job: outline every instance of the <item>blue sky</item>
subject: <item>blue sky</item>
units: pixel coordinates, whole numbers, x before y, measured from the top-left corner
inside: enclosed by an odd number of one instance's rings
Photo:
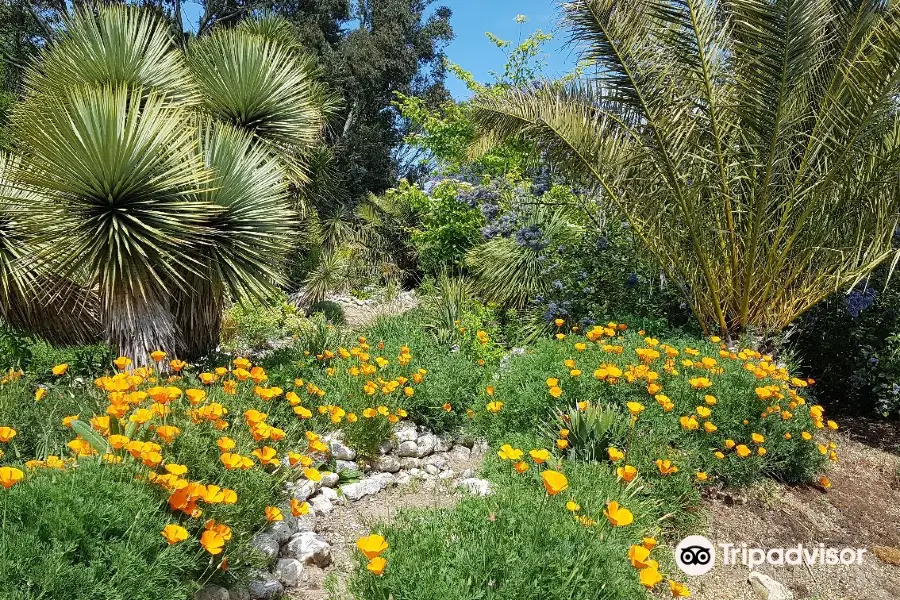
[[[539,29],[555,37],[545,45],[546,76],[553,77],[563,75],[573,68],[576,60],[568,47],[564,47],[567,33],[558,29],[558,14],[555,0],[436,0],[432,7],[444,5],[452,9],[453,13],[451,21],[456,37],[447,50],[447,58],[474,74],[477,81],[486,82],[492,80],[490,71],[501,71],[506,62],[506,55],[490,41],[485,34],[490,32],[502,39],[515,43]],[[201,5],[197,1],[183,0],[183,14],[186,28],[193,29],[200,17]],[[450,73],[447,82],[448,87],[455,98],[464,99],[470,95],[465,85]],[[527,22],[520,24],[516,22],[516,17],[521,14],[527,16]]]
[[[485,82],[491,80],[490,71],[501,71],[507,59],[504,53],[493,45],[484,34],[488,31],[503,39],[515,42],[527,36],[537,29],[554,35],[554,39],[545,46],[547,67],[545,74],[552,77],[562,75],[571,70],[575,63],[575,58],[568,47],[564,47],[568,34],[558,28],[558,14],[554,0],[439,0],[435,3],[447,6],[453,10],[452,24],[457,38],[447,48],[448,58],[474,74],[477,81]],[[447,84],[452,94],[459,99],[468,97],[468,89],[458,80],[450,74]],[[525,24],[516,24],[516,17],[521,13],[528,18]]]

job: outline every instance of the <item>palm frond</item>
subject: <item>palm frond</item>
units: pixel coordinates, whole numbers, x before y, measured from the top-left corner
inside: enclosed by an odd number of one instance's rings
[[[474,99],[474,114],[482,134],[472,151],[479,152],[508,138],[523,137],[536,143],[550,159],[588,181],[622,209],[639,238],[686,295],[703,327],[727,333],[752,328],[770,330],[784,327],[823,296],[852,283],[892,255],[891,242],[900,206],[896,183],[900,167],[896,133],[900,87],[900,10],[896,4],[875,0],[577,0],[563,3],[564,14],[585,60],[596,67],[586,82],[563,89],[544,86],[486,94]]]

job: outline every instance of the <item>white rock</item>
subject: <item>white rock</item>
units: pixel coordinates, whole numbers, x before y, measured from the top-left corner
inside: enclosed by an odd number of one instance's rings
[[[424,466],[424,471],[429,475],[437,475],[439,474],[441,470],[436,466],[432,464],[429,464]]]
[[[331,502],[321,494],[315,496],[309,501],[312,508],[317,514],[326,515],[330,514],[333,510],[333,506]]]
[[[762,600],[793,600],[795,595],[785,586],[768,576],[757,571],[753,571],[749,574],[748,581],[755,594]]]
[[[277,561],[273,570],[273,574],[284,587],[296,587],[304,578],[304,570],[303,563],[296,559],[290,558],[280,558]]]
[[[408,471],[408,475],[414,478],[419,479],[425,479],[427,475],[423,470],[417,468],[413,468]]]
[[[270,524],[266,533],[272,536],[279,545],[287,541],[294,532],[292,529],[292,523],[286,520],[277,521]],[[283,508],[281,513],[285,514]],[[287,515],[291,515],[288,511]]]
[[[320,492],[321,495],[328,500],[333,504],[340,503],[340,496],[336,490],[332,488],[323,488]]]
[[[329,447],[331,452],[331,456],[336,460],[342,460],[351,461],[356,458],[356,451],[340,442],[336,440],[329,441]]]
[[[422,463],[421,459],[413,457],[404,457],[399,460],[399,464],[401,469],[407,470],[421,467]]]
[[[217,585],[207,584],[194,595],[194,600],[230,600],[230,596],[228,590]]]
[[[238,585],[234,585],[228,589],[229,596],[229,600],[250,600],[250,595],[249,591],[246,586]]]
[[[439,479],[446,480],[452,479],[455,477],[455,473],[452,469],[448,469],[444,471],[442,471],[439,475]]]
[[[432,434],[426,434],[419,437],[416,441],[417,449],[418,447],[417,457],[422,458],[433,453],[438,439]]]
[[[392,439],[387,439],[380,444],[378,449],[380,455],[384,455],[388,454],[396,448],[396,445]]]
[[[299,516],[294,519],[294,532],[298,533],[311,531],[315,531],[317,520],[316,514],[311,505],[310,506],[310,510],[305,514]]]
[[[334,488],[339,482],[340,478],[337,473],[327,472],[322,474],[322,478],[320,483],[323,488]]]
[[[423,465],[433,465],[441,469],[445,468],[449,462],[447,458],[446,454],[436,454],[430,455],[421,460]]]
[[[303,532],[295,535],[281,548],[281,556],[284,558],[294,558],[305,564],[312,564],[323,568],[328,566],[331,562],[331,547],[325,539],[317,534],[312,532]]]
[[[466,447],[461,445],[457,445],[452,448],[450,452],[451,461],[452,460],[460,462],[469,461],[471,454],[471,450]]]
[[[434,452],[447,452],[453,447],[453,440],[447,437],[438,437],[435,445]]]
[[[336,460],[336,468],[338,472],[345,471],[358,471],[359,467],[356,462],[350,461],[340,460]]]
[[[252,538],[250,547],[262,553],[268,560],[278,555],[280,545],[274,536],[268,533],[258,533]]]
[[[397,455],[401,457],[418,457],[419,450],[417,445],[415,441],[404,441],[399,444]]]
[[[393,484],[394,480],[394,476],[390,473],[379,473],[372,475],[369,479],[375,482],[379,485],[379,491],[386,488]]]
[[[295,481],[285,484],[287,491],[291,498],[295,499],[301,502],[305,501],[315,493],[316,489],[315,483],[306,479]]]
[[[400,475],[395,479],[395,484],[398,486],[404,486],[408,485],[412,482],[413,478],[409,473],[404,473]]]
[[[476,496],[487,496],[493,494],[493,485],[488,480],[474,478],[462,479],[457,483],[457,487],[461,488]]]
[[[381,456],[375,460],[373,466],[376,471],[380,472],[397,473],[401,468],[401,460],[392,456]]]
[[[356,482],[344,485],[339,488],[345,497],[351,501],[358,501],[364,497],[376,494],[381,491],[382,487],[379,482],[370,477]]]
[[[254,575],[254,579],[248,584],[250,598],[254,600],[272,600],[281,596],[284,590],[283,586],[275,577],[268,573],[264,572],[259,572]]]
[[[409,423],[404,423],[399,425],[398,425],[394,433],[397,442],[401,444],[405,442],[414,442],[418,437],[418,433],[415,426]]]
[[[461,480],[462,479],[469,479],[473,477],[474,475],[472,469],[465,469],[460,475]]]

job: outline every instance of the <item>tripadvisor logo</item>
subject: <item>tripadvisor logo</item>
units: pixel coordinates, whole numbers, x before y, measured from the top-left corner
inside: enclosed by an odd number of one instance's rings
[[[862,564],[866,548],[829,548],[822,544],[805,546],[801,544],[788,548],[774,548],[767,550],[761,548],[749,547],[745,544],[739,546],[729,543],[719,543],[718,547],[722,565],[743,565],[751,570],[763,564],[796,566],[803,564],[812,565],[816,564],[828,566]],[[674,557],[677,565],[685,574],[692,576],[703,575],[710,571],[715,565],[717,551],[712,542],[705,537],[695,535],[683,539],[675,549]]]
[[[692,576],[698,576],[706,574],[715,566],[715,546],[704,536],[695,535],[684,538],[677,546],[675,550],[675,560],[678,567],[686,574]]]

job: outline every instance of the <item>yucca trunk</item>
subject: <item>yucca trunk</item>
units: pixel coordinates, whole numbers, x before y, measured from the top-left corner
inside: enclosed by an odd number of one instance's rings
[[[151,366],[152,360],[149,355],[154,350],[175,348],[175,324],[173,315],[166,299],[154,298],[131,294],[117,294],[103,298],[103,309],[102,313],[104,334],[110,345],[119,355],[131,358],[135,367]]]
[[[192,361],[208,355],[218,347],[220,339],[220,332],[224,307],[224,294],[221,286],[214,283],[210,278],[191,277],[190,289],[174,293],[172,300],[172,311],[174,316],[176,340],[173,350],[180,359]]]

